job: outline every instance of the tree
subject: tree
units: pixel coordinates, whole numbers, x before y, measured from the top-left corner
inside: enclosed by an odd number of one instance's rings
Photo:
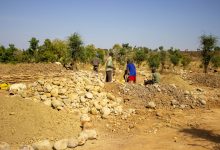
[[[144,49],[136,49],[134,57],[134,60],[137,62],[138,66],[139,67],[141,63],[145,60],[146,60],[146,56],[147,56],[145,53]]]
[[[57,60],[57,61],[61,61],[60,62],[65,64],[70,61],[71,57],[68,47],[68,45],[66,41],[58,40],[60,39],[56,39],[52,41],[53,49],[54,53],[58,59]]]
[[[153,53],[149,56],[148,60],[148,64],[151,69],[155,68],[159,68],[160,64],[160,57],[158,53]]]
[[[170,55],[170,60],[173,65],[173,67],[177,66],[179,63],[182,57],[182,56],[179,49],[172,50],[174,49],[172,48],[169,50],[168,51]]]
[[[38,56],[37,54],[36,59],[37,63],[38,61],[49,62],[53,62],[57,61],[58,58],[57,57],[54,52],[55,52],[53,48],[53,47],[52,43],[50,39],[45,39],[44,43],[43,45],[39,47]]]
[[[72,58],[74,62],[75,61],[79,58],[76,58],[80,55],[80,51],[82,51],[83,53],[82,47],[81,47],[83,43],[83,42],[80,35],[79,34],[75,32],[75,33],[70,36],[69,35],[68,41],[68,45],[70,50],[71,58]]]
[[[213,65],[213,67],[217,68],[220,67],[220,56],[219,55],[217,56],[213,56],[211,60],[211,61]]]
[[[181,63],[184,69],[189,65],[192,60],[190,56],[188,55],[183,55],[181,61]]]
[[[39,47],[38,43],[39,45],[39,40],[38,40],[34,37],[33,36],[29,42],[29,44],[30,44],[28,49],[27,52],[27,54],[30,56],[27,57],[28,61],[32,61],[31,62],[36,60],[37,54],[37,52]]]
[[[207,73],[208,67],[210,61],[213,56],[213,52],[215,47],[216,47],[217,42],[217,38],[212,35],[202,35],[200,38],[200,42],[202,49],[201,53],[202,55],[202,61],[204,69],[204,72]]]
[[[164,46],[160,46],[159,48],[160,52],[159,55],[160,53],[160,59],[161,67],[161,71],[162,73],[165,67],[165,65],[167,54],[163,47]]]
[[[97,48],[97,52],[99,59],[100,57],[101,62],[104,63],[105,52],[108,50],[98,49]]]

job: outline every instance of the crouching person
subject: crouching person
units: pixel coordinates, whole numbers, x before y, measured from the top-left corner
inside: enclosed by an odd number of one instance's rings
[[[156,68],[152,68],[151,72],[152,70],[152,79],[150,80],[144,80],[144,85],[151,84],[159,83],[160,81],[160,74],[156,72]]]

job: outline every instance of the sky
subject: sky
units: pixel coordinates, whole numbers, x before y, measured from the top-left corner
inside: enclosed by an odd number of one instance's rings
[[[145,46],[152,49],[162,46],[166,49],[171,47],[178,48],[182,50],[188,49],[193,50],[200,48],[200,42],[199,37],[204,34],[220,37],[220,0],[0,0],[0,45],[7,47],[10,43],[15,44],[16,48],[25,49],[29,47],[29,41],[32,37],[36,37],[42,44],[46,38],[55,39],[67,40],[69,36],[75,32],[79,33],[85,45],[92,44],[99,48],[104,48],[109,49],[115,44],[129,43],[132,46]]]

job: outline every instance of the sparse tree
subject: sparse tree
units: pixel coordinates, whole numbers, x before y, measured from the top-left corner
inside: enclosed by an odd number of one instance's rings
[[[202,54],[202,61],[204,68],[204,72],[207,73],[208,67],[209,64],[211,59],[212,59],[213,55],[214,48],[216,47],[217,42],[217,38],[212,35],[202,35],[200,38],[200,42],[202,50],[201,52]]]
[[[160,56],[161,70],[162,73],[165,67],[165,65],[167,54],[163,47],[164,46],[160,46],[159,48],[160,52],[159,51]]]
[[[136,49],[135,51],[134,60],[137,62],[138,66],[139,67],[141,63],[145,60],[146,60],[147,56],[145,53],[146,52],[142,49]]]
[[[184,55],[183,57],[182,55],[181,63],[184,69],[189,65],[192,60],[190,56],[186,55]]]
[[[80,58],[78,58],[80,54],[80,51],[84,51],[82,49],[83,40],[82,42],[81,36],[77,33],[72,34],[71,37],[70,35],[68,39],[68,43],[70,51],[71,57],[73,60],[74,61],[78,60]]]
[[[151,69],[154,68],[159,68],[160,64],[160,57],[158,53],[153,53],[149,56],[148,60],[148,64]]]
[[[172,47],[169,51],[168,49],[170,56],[169,55],[170,59],[170,60],[173,65],[174,69],[176,65],[177,67],[180,61],[182,56],[179,49],[175,49],[174,51]]]

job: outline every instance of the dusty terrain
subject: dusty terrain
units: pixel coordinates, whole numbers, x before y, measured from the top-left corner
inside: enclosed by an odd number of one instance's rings
[[[111,149],[118,150],[137,150],[141,149],[174,150],[208,150],[220,150],[220,87],[220,74],[210,74],[206,76],[199,72],[193,73],[168,73],[162,74],[161,78],[160,89],[152,85],[145,87],[141,85],[144,79],[151,75],[147,69],[145,75],[142,74],[143,68],[138,70],[138,81],[136,85],[126,84],[122,82],[122,73],[119,71],[115,73],[118,80],[112,83],[106,83],[103,90],[116,95],[123,97],[124,101],[123,103],[124,107],[136,109],[136,113],[128,118],[123,119],[119,116],[111,116],[105,120],[95,116],[91,116],[99,136],[97,140],[89,141],[84,145],[74,149],[80,150],[102,149],[105,150]],[[69,137],[76,137],[80,130],[79,114],[70,112],[67,110],[58,111],[42,104],[31,100],[26,100],[18,96],[10,96],[8,92],[2,90],[0,93],[0,140],[8,143],[14,148],[20,145],[29,144],[40,140],[47,139],[53,141]],[[31,83],[42,77],[52,78],[61,76],[72,72],[54,64],[32,64],[4,65],[0,64],[0,80],[12,83],[16,83],[20,82]],[[157,106],[155,109],[146,108],[147,103],[152,100],[156,102]],[[206,104],[194,103],[199,98],[205,99]],[[174,105],[169,101],[176,99],[181,103]],[[92,68],[86,67],[87,70]]]

